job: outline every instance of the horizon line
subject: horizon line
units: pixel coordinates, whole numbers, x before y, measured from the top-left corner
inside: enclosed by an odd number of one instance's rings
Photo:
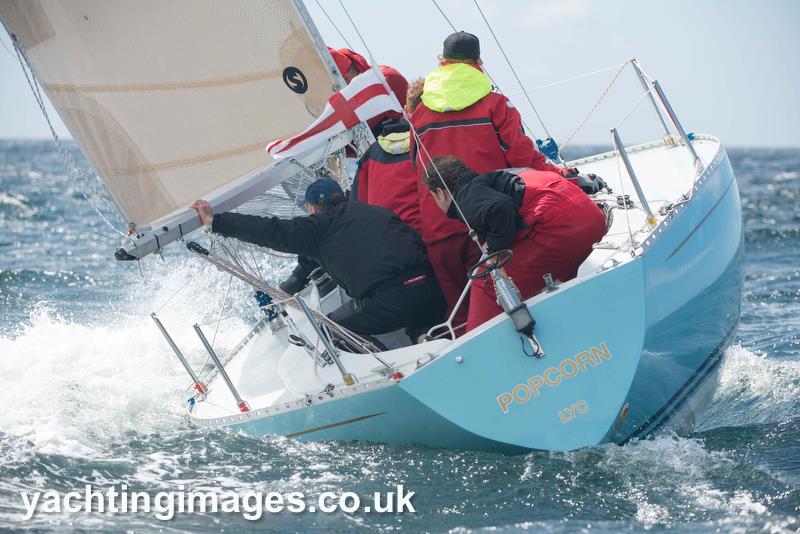
[[[749,144],[727,143],[721,142],[722,146],[726,148],[759,149],[800,149],[800,144]],[[19,141],[40,142],[53,141],[52,137],[8,137],[0,136],[0,142],[9,141]],[[597,146],[611,146],[611,142],[605,142],[593,141],[591,142],[578,143],[572,146],[584,146],[588,147]],[[75,142],[74,138],[70,137],[62,137],[61,140]]]

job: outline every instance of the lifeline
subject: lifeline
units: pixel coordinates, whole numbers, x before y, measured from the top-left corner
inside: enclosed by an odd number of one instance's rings
[[[603,361],[612,359],[612,354],[604,342],[600,342],[600,348],[593,346],[587,351],[583,351],[572,357],[562,360],[558,367],[549,367],[540,375],[535,375],[531,377],[524,383],[517,384],[510,392],[504,392],[497,397],[497,401],[503,414],[507,414],[509,405],[513,403],[524,404],[541,393],[542,386],[546,385],[552,388],[558,387],[564,379],[572,379],[580,372],[584,372],[603,363]]]

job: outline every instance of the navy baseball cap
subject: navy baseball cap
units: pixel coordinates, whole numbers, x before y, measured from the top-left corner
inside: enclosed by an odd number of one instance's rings
[[[447,37],[443,44],[443,52],[442,56],[446,59],[457,60],[476,60],[480,58],[480,45],[478,37],[469,33],[461,31],[452,34]]]
[[[311,183],[307,188],[305,194],[305,201],[309,203],[325,206],[331,206],[336,204],[344,199],[344,194],[340,185],[334,180],[330,178],[321,178]],[[340,196],[336,199],[332,198],[337,192]]]

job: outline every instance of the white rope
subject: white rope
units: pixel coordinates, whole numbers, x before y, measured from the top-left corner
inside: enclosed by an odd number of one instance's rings
[[[286,260],[290,259],[294,259],[298,256],[295,254],[284,253],[278,252],[268,248],[260,247],[260,252],[273,257]],[[263,278],[260,274],[260,272],[258,277]]]
[[[625,63],[613,65],[587,73],[575,76],[558,81],[553,82],[531,88],[527,88],[520,92],[505,95],[509,97],[518,96],[526,92],[534,92],[543,89],[557,86],[593,76],[595,75],[622,67]]]
[[[561,146],[562,149],[569,145],[574,138],[582,129],[590,118],[598,108],[625,68],[632,60],[628,60],[621,65],[618,70],[612,78],[608,85],[595,102],[588,114],[584,118]]]
[[[12,35],[12,39],[18,60],[21,66],[27,82],[32,92],[37,104],[47,123],[57,149],[67,169],[68,174],[72,179],[81,194],[97,214],[112,230],[126,239],[130,240],[129,235],[121,231],[101,212],[84,188],[80,186],[80,181],[91,190],[95,197],[101,200],[109,211],[114,214],[125,227],[128,223],[116,207],[109,202],[106,197],[99,192],[95,186],[93,181],[87,177],[83,171],[76,163],[56,132],[45,106],[43,97],[40,90],[40,84],[27,57],[23,44],[16,35]]]

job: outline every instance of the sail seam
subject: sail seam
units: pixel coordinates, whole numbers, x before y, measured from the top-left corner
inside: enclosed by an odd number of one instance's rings
[[[257,151],[262,151],[269,141],[264,141],[257,143],[234,148],[220,152],[178,160],[171,161],[132,168],[119,170],[114,173],[107,173],[107,178],[116,178],[129,176],[133,174],[139,174],[143,172],[156,171],[166,171],[208,162],[230,158]],[[263,164],[265,165],[270,162],[267,161]]]
[[[281,76],[281,72],[277,70],[269,71],[228,78],[204,80],[189,82],[161,83],[153,84],[98,85],[58,84],[45,84],[44,86],[47,90],[61,92],[92,93],[144,92],[167,91],[221,87],[251,83],[277,78]]]

